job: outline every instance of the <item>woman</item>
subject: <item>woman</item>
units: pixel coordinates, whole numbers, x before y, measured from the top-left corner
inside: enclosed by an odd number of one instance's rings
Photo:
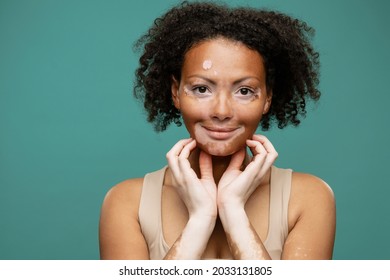
[[[157,131],[163,131],[172,121],[180,125],[182,119],[189,133],[189,138],[178,141],[167,154],[167,166],[142,178],[124,181],[110,190],[103,203],[100,226],[100,247],[102,259],[331,259],[335,232],[335,204],[333,194],[327,184],[317,177],[272,166],[278,154],[269,140],[264,135],[254,135],[258,125],[267,130],[274,121],[282,128],[289,124],[299,125],[299,115],[304,115],[306,99],[319,99],[318,82],[318,56],[307,39],[312,29],[302,22],[279,13],[245,8],[232,8],[208,3],[180,4],[155,21],[154,25],[137,44],[144,47],[137,72],[136,97],[141,98]]]

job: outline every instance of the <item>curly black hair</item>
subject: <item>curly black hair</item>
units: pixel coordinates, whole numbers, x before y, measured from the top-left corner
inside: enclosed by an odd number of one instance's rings
[[[264,59],[266,74],[266,88],[272,90],[272,99],[271,106],[267,114],[263,116],[260,123],[263,130],[268,130],[272,122],[277,122],[279,128],[283,128],[289,124],[296,126],[300,123],[299,117],[304,117],[306,113],[306,99],[318,100],[321,94],[318,89],[319,79],[319,54],[313,48],[310,42],[315,30],[302,21],[278,12],[244,7],[232,8],[225,5],[206,2],[189,3],[185,2],[171,9],[163,16],[155,20],[153,26],[135,44],[135,49],[143,51],[139,61],[140,65],[136,71],[136,79],[134,89],[134,96],[143,102],[148,115],[148,121],[154,123],[155,131],[164,131],[171,122],[181,125],[180,112],[174,107],[171,95],[171,88],[172,76],[179,82],[185,54],[191,47],[203,41],[219,37],[225,38],[245,44],[248,48],[258,51]]]

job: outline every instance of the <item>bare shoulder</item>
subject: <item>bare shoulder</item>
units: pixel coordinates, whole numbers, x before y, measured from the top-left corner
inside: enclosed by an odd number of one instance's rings
[[[305,173],[293,172],[292,179],[292,184],[289,208],[290,216],[294,222],[298,220],[304,213],[314,211],[328,211],[333,212],[335,207],[335,199],[333,191],[329,185],[325,181],[318,177],[310,174]]]
[[[335,197],[331,188],[325,181],[318,177],[307,173],[293,172],[292,181],[292,187],[295,188],[304,193],[315,195],[320,195],[320,194],[332,197]]]
[[[304,198],[310,198],[310,201],[313,200],[327,201],[330,202],[334,201],[334,195],[333,191],[329,185],[325,181],[318,177],[310,174],[305,173],[293,172],[292,181],[292,191],[298,195]]]
[[[289,233],[285,243],[282,258],[285,259],[330,259],[332,258],[335,235],[336,217],[335,198],[332,190],[326,182],[319,178],[310,174],[298,173],[293,173],[290,199],[289,204],[288,213]]]
[[[110,189],[105,196],[101,210],[99,230],[100,252],[101,259],[148,259],[148,250],[143,235],[142,235],[138,219],[138,212],[142,190],[143,178],[136,178],[123,181]]]
[[[142,190],[143,178],[135,178],[133,179],[129,179],[119,183],[110,189],[107,193],[104,199],[103,205],[103,209],[105,208],[109,208],[117,206],[124,207],[129,207],[133,206],[133,207],[138,205]]]

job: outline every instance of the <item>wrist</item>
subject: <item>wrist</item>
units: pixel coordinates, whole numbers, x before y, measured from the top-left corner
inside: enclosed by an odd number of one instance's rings
[[[194,221],[207,222],[212,222],[216,220],[218,216],[218,209],[216,203],[215,203],[212,208],[208,207],[204,208],[198,208],[190,210],[189,209],[188,215],[189,213],[189,219],[193,219]]]
[[[219,208],[219,216],[225,230],[226,231],[230,233],[236,227],[240,227],[245,224],[246,225],[248,218],[243,205],[239,204],[224,204],[223,207]]]
[[[226,191],[222,190],[218,190],[217,201],[218,213],[222,210],[227,210],[227,211],[231,209],[243,209],[245,205],[246,201],[239,195],[233,192]]]
[[[217,200],[218,212],[219,216],[224,215],[233,215],[245,212],[245,203],[239,199],[232,198],[226,199],[221,198]]]
[[[214,228],[216,221],[217,216],[211,215],[207,215],[193,214],[189,217],[186,228],[187,227],[192,228],[197,232],[211,232]]]

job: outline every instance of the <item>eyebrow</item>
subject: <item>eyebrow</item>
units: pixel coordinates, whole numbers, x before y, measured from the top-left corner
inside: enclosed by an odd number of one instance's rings
[[[196,74],[187,77],[188,79],[193,78],[199,78],[204,80],[213,85],[217,84],[216,83],[215,81],[211,79],[201,75]],[[256,79],[257,81],[261,82],[260,79],[254,76],[248,76],[241,78],[233,82],[234,85],[238,84],[246,80],[252,79]]]

